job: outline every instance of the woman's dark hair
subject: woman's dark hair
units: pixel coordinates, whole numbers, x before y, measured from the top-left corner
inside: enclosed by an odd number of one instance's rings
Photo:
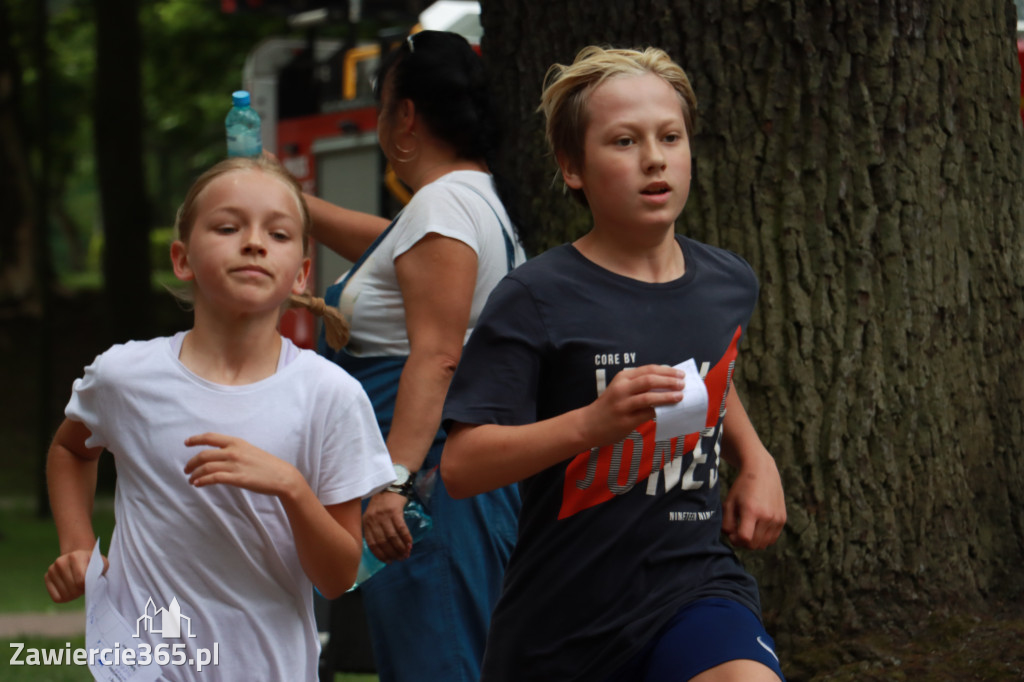
[[[502,137],[483,61],[463,36],[454,33],[428,30],[409,35],[400,47],[387,54],[381,62],[376,84],[378,101],[383,88],[389,88],[391,106],[396,106],[400,100],[407,99],[413,102],[418,113],[435,136],[451,146],[459,158],[484,162],[492,174],[494,185],[515,228],[519,225],[518,197],[514,188],[496,171],[495,162]]]
[[[378,100],[381,88],[388,88],[393,107],[402,99],[411,100],[433,134],[452,147],[460,158],[472,160],[489,160],[498,145],[498,136],[488,83],[482,61],[465,38],[455,33],[436,31],[423,31],[409,36],[398,49],[391,51],[382,62],[377,78]]]

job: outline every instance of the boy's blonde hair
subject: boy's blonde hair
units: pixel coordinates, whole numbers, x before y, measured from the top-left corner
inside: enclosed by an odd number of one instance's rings
[[[589,122],[588,109],[590,95],[597,87],[610,78],[621,76],[637,76],[649,73],[661,77],[677,92],[681,103],[687,134],[693,136],[696,120],[697,100],[686,73],[664,50],[652,47],[641,50],[608,48],[597,46],[588,46],[579,51],[571,65],[555,64],[549,68],[545,76],[539,111],[544,113],[546,120],[546,138],[553,154],[573,167],[579,168],[584,160],[584,139]],[[586,201],[581,190],[569,190],[574,196],[586,206]]]
[[[197,201],[201,193],[216,179],[231,172],[253,170],[262,172],[282,182],[296,201],[302,226],[302,237],[303,255],[308,257],[310,236],[312,229],[312,218],[300,184],[276,159],[265,155],[257,157],[233,157],[219,162],[200,175],[190,188],[177,212],[174,227],[176,239],[187,243],[198,216]],[[291,295],[287,306],[305,308],[324,320],[326,339],[329,345],[336,350],[346,345],[349,338],[349,327],[347,322],[336,308],[326,305],[323,299],[305,293],[300,295]],[[172,289],[171,293],[182,301],[192,302],[191,291]]]

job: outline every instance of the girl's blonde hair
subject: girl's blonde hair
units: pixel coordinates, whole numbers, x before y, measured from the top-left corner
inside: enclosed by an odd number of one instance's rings
[[[177,212],[174,227],[176,239],[187,244],[198,215],[198,197],[215,180],[229,173],[239,171],[259,171],[282,182],[295,200],[302,226],[303,256],[308,255],[312,223],[311,215],[300,184],[277,160],[269,156],[263,155],[254,158],[234,157],[219,162],[200,175],[190,188]],[[323,299],[304,293],[300,295],[291,295],[288,306],[304,308],[323,318],[327,341],[332,348],[339,349],[346,345],[349,338],[349,328],[347,322],[336,308],[326,305]],[[191,292],[176,291],[171,291],[176,297],[189,301]]]
[[[697,100],[687,75],[662,49],[651,47],[642,50],[608,48],[589,45],[578,52],[572,64],[566,65],[556,63],[549,68],[545,76],[539,111],[545,115],[547,142],[554,155],[579,169],[584,161],[584,141],[589,119],[589,97],[597,87],[610,78],[621,76],[637,76],[650,73],[662,78],[677,92],[681,103],[687,134],[692,136],[696,125]],[[586,206],[586,201],[581,190],[569,190],[574,196]]]

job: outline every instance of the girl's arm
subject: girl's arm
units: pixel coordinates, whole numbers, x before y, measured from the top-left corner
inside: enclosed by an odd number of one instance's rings
[[[444,399],[460,357],[470,314],[477,273],[477,257],[473,249],[461,241],[430,233],[395,260],[396,273],[403,299],[410,353],[400,377],[393,419],[386,443],[393,462],[405,466],[411,473],[419,470],[439,428]],[[406,500],[401,494],[384,492],[372,497],[363,519],[367,544],[378,557],[386,561],[403,560],[409,556],[413,543],[403,518]]]
[[[588,449],[614,443],[624,438],[637,426],[654,417],[654,407],[676,403],[682,398],[684,372],[662,365],[648,365],[620,371],[602,394],[591,404],[542,421],[520,426],[458,424],[449,432],[441,462],[441,473],[448,492],[455,498],[467,497],[517,482]]]
[[[723,422],[722,447],[722,458],[740,472],[730,488],[723,504],[723,530],[734,545],[751,549],[764,549],[778,540],[787,517],[781,479],[774,459],[763,445],[746,412],[734,384],[726,397],[726,415]]]
[[[390,224],[388,220],[374,215],[340,207],[317,197],[306,194],[305,198],[312,218],[312,234],[315,239],[348,260],[355,262],[384,230]]]
[[[65,419],[57,430],[48,452],[47,467],[47,480],[50,503],[59,539],[59,557],[47,570],[44,581],[51,598],[58,603],[70,601],[84,594],[86,570],[96,541],[92,523],[92,513],[97,479],[98,463],[103,448],[89,448],[84,444],[91,434],[88,428],[80,422]]]
[[[329,600],[340,596],[354,583],[361,555],[360,503],[358,499],[326,507],[318,499],[301,473],[292,465],[258,448],[242,439],[215,433],[206,433],[188,438],[184,444],[189,447],[206,445],[212,447],[195,455],[185,466],[191,484],[198,487],[216,484],[232,485],[263,494],[274,495],[280,499],[287,515],[303,570],[320,592]]]

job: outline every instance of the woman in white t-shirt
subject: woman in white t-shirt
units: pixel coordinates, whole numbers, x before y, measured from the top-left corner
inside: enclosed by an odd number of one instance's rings
[[[350,322],[350,339],[345,349],[334,353],[321,342],[321,350],[361,381],[371,398],[396,471],[397,483],[370,499],[363,516],[363,531],[370,550],[390,564],[362,586],[377,666],[382,682],[434,679],[476,681],[490,616],[514,540],[520,495],[512,486],[465,500],[452,500],[439,479],[426,504],[434,529],[414,546],[402,513],[409,499],[416,496],[416,476],[438,466],[444,435],[440,429],[441,407],[464,344],[490,291],[524,256],[486,161],[498,140],[481,60],[464,39],[456,34],[426,31],[412,35],[384,60],[379,77],[380,112],[378,130],[381,148],[398,178],[414,192],[411,201],[393,222],[310,198],[316,239],[357,264],[324,296]]]

